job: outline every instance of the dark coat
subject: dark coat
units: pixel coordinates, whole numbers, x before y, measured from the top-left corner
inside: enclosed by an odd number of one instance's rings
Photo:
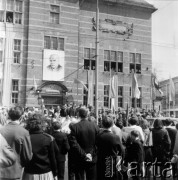
[[[171,144],[171,141],[167,130],[162,128],[158,129],[153,128],[152,130],[153,146],[153,156],[155,159],[156,157],[158,161],[162,162],[167,161],[167,159],[169,156]]]
[[[57,131],[53,131],[55,132],[51,135],[54,137],[59,150],[58,154],[56,155],[57,157],[58,162],[65,161],[65,156],[69,150],[70,148],[68,141],[67,135],[65,133]]]
[[[96,163],[96,137],[99,130],[96,124],[87,120],[88,119],[84,119],[79,122],[71,126],[71,133],[69,137],[69,138],[71,149],[74,154],[73,156],[75,157],[75,163],[82,163],[85,161],[86,153],[91,153],[93,159],[93,163]]]
[[[170,158],[172,158],[174,146],[176,138],[177,130],[170,127],[171,128],[167,127],[166,129],[168,132],[171,142],[170,156]]]
[[[17,156],[17,161],[13,165],[9,167],[4,169],[0,168],[0,177],[10,179],[14,179],[19,178],[21,177],[22,167],[23,167],[31,160],[32,156],[32,149],[29,132],[15,122],[11,121],[13,122],[11,122],[5,126],[4,126],[0,129],[0,133],[3,135],[7,142],[14,151]]]
[[[102,180],[107,179],[111,179],[113,180],[118,178],[118,175],[116,167],[116,162],[117,156],[122,156],[124,153],[120,138],[120,137],[114,134],[107,130],[104,130],[100,132],[97,137],[97,144],[98,154],[97,152],[98,157],[97,168],[98,178],[99,180],[102,179]]]
[[[57,164],[56,160],[55,153],[58,152],[58,148],[53,137],[48,134],[41,131],[34,131],[36,132],[31,132],[30,135],[32,146],[33,156],[31,161],[26,165],[24,170],[26,173],[33,174],[43,174],[52,171],[54,176],[57,175]]]

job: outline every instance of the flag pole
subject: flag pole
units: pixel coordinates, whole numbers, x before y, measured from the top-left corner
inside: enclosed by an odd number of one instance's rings
[[[95,41],[96,45],[96,55],[95,70],[95,109],[96,117],[97,125],[98,123],[98,73],[99,57],[99,0],[97,0],[96,3],[96,43]]]
[[[135,56],[134,61],[134,72],[136,76],[136,49],[135,51],[134,58]],[[135,113],[136,113],[137,104],[137,100],[135,96],[134,101]]]

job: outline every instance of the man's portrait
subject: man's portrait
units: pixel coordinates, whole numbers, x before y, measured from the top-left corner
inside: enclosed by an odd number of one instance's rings
[[[56,54],[51,54],[49,58],[49,63],[51,63],[47,66],[48,70],[53,71],[60,71],[58,70],[62,69],[62,67],[59,63],[58,65],[59,60],[59,56]]]
[[[64,51],[52,50],[45,49],[44,51],[43,64],[43,80],[58,81],[63,81],[64,79]]]

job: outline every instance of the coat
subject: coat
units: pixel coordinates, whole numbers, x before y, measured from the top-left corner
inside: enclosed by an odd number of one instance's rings
[[[32,156],[32,149],[29,132],[25,129],[19,125],[15,122],[11,121],[10,123],[5,126],[1,127],[0,132],[3,135],[7,142],[11,147],[14,151],[17,157],[17,161],[11,166],[7,168],[1,169],[0,170],[0,177],[2,178],[17,179],[21,177],[22,167],[23,167],[31,160]]]
[[[81,121],[71,126],[71,133],[69,137],[70,144],[71,150],[74,154],[73,156],[75,157],[75,163],[80,164],[85,162],[85,158],[87,153],[89,153],[92,155],[93,161],[91,162],[96,163],[96,137],[99,130],[96,124],[87,120],[88,119],[82,119]]]
[[[120,137],[112,133],[112,132],[108,130],[104,130],[100,132],[97,137],[97,147],[98,151],[97,156],[98,154],[97,170],[98,176],[98,180],[102,179],[103,180],[108,179],[112,179],[113,180],[118,178],[118,173],[116,167],[117,160],[117,156],[122,156],[124,153],[120,138]]]

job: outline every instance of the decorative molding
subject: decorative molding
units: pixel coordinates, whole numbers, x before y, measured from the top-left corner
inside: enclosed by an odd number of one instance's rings
[[[122,35],[127,35],[128,37],[132,35],[133,33],[133,23],[131,24],[125,23],[121,21],[115,21],[111,19],[109,19],[101,20],[100,18],[99,23],[99,30],[105,33],[112,33]],[[92,18],[93,27],[92,28],[93,31],[96,31],[96,22],[95,18]]]

